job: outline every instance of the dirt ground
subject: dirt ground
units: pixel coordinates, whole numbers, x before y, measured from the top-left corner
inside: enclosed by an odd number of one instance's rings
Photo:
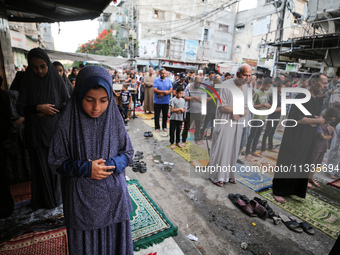
[[[158,141],[154,138],[145,138],[143,135],[145,131],[153,131],[150,127],[145,124],[141,118],[131,120],[127,128],[135,151],[143,151],[148,170],[143,174],[133,172],[131,168],[127,168],[126,175],[131,179],[137,179],[151,197],[179,230],[179,235],[174,238],[185,254],[272,254],[276,255],[283,254],[328,254],[335,242],[331,237],[316,229],[316,235],[312,236],[305,233],[294,233],[282,224],[275,226],[270,218],[264,221],[259,218],[252,218],[246,215],[233,205],[228,198],[228,193],[237,193],[244,194],[251,199],[259,194],[240,183],[236,184],[228,184],[221,187],[212,184],[206,176],[200,177],[190,177],[190,164],[166,146],[170,145],[168,141]],[[171,171],[164,169],[162,164],[153,163],[153,156],[160,155],[162,161],[172,162],[174,165]],[[288,214],[282,208],[270,203],[273,210],[277,213]],[[197,242],[191,241],[185,236],[192,234],[198,238]]]

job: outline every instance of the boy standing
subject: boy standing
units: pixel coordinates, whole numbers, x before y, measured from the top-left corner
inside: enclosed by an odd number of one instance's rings
[[[128,86],[127,84],[124,84],[120,93],[120,95],[122,99],[122,107],[124,111],[125,115],[125,117],[124,121],[128,121],[129,120],[128,115],[128,109],[130,108],[131,104],[131,95],[129,91],[127,90]]]
[[[180,143],[180,136],[183,120],[185,109],[185,100],[181,97],[183,97],[184,90],[183,87],[179,86],[176,90],[176,97],[173,97],[170,101],[171,112],[170,121],[170,137],[171,149],[175,149],[174,140],[175,142],[175,131],[176,133],[176,145],[181,148],[183,147]]]
[[[252,156],[258,157],[260,156],[255,153],[256,152],[257,144],[259,140],[263,126],[264,125],[259,125],[265,121],[267,116],[265,115],[254,115],[252,120],[258,120],[255,122],[260,123],[258,124],[254,124],[252,123],[253,126],[251,127],[250,134],[248,137],[246,148],[246,155],[245,159],[250,162],[250,158],[249,154],[253,155]],[[268,103],[269,99],[269,95],[267,91],[269,90],[272,85],[272,81],[271,78],[266,77],[263,81],[263,83],[260,89],[256,91],[253,97],[254,108],[260,110],[268,109],[272,106]],[[252,149],[251,154],[250,151],[251,147]]]

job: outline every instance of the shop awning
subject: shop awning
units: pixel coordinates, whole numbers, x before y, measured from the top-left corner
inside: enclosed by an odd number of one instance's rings
[[[24,22],[45,22],[50,23],[66,21],[73,21],[97,18],[110,3],[112,0],[0,0],[0,9],[5,11],[9,21]]]
[[[119,57],[106,56],[90,54],[80,53],[76,53],[64,52],[52,50],[45,50],[46,52],[49,56],[51,60],[64,60],[79,61],[97,63],[105,65],[110,67],[113,68],[126,64],[128,64],[133,61],[136,61],[136,59],[121,58]]]

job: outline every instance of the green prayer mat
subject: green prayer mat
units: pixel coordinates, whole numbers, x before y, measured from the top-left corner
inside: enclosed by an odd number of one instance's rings
[[[317,228],[328,235],[335,239],[339,236],[340,232],[340,208],[336,207],[308,194],[307,194],[305,199],[294,196],[289,197],[285,197],[286,203],[282,204],[278,203],[272,196],[272,190],[268,190],[260,193],[259,194],[268,200],[274,203],[284,209],[288,212],[295,215],[305,221]]]
[[[153,201],[138,182],[137,180],[132,180],[127,182],[129,192],[133,209],[130,215],[131,226],[133,243],[134,251],[138,251],[141,249],[145,249],[154,244],[161,243],[165,239],[169,237],[177,235],[177,228],[169,221],[165,215]]]
[[[207,150],[205,150],[191,142],[187,142],[186,145],[186,147],[179,148],[177,145],[175,149],[172,150],[175,152],[187,161],[189,162],[195,160],[209,160],[209,155]],[[166,146],[170,148],[170,145]]]

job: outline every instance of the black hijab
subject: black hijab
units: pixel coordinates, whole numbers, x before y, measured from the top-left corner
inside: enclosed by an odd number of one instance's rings
[[[34,48],[28,52],[28,66],[23,79],[19,94],[20,107],[22,111],[27,107],[33,107],[40,104],[49,104],[56,105],[53,107],[60,111],[57,115],[38,117],[37,114],[25,114],[26,130],[26,137],[28,140],[28,145],[32,147],[38,147],[42,145],[48,147],[54,131],[55,125],[60,113],[64,108],[69,97],[69,94],[62,79],[52,64],[47,54],[40,48]],[[40,58],[44,60],[48,67],[48,73],[43,77],[39,77],[32,69],[32,58]]]
[[[61,66],[63,70],[63,74],[62,78],[70,95],[72,95],[73,92],[73,88],[71,82],[67,77],[65,74],[65,70],[63,65],[59,61],[55,61],[54,63],[53,61],[53,65],[56,66],[54,67]]]

